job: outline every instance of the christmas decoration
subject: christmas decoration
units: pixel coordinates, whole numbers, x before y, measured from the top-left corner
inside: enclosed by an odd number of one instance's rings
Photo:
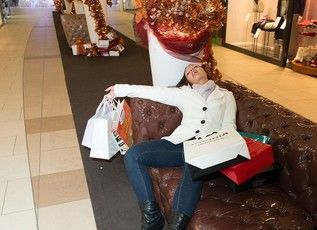
[[[87,5],[89,9],[90,14],[94,21],[95,27],[95,31],[98,35],[98,39],[97,44],[93,43],[92,42],[91,47],[86,49],[86,55],[91,57],[100,56],[118,56],[124,49],[124,42],[122,38],[118,36],[116,32],[107,25],[101,4],[99,0],[83,0],[83,3]],[[107,0],[107,4],[111,6],[113,1]]]
[[[60,14],[64,13],[63,12],[63,1],[61,0],[54,0],[55,11]]]
[[[203,52],[203,56],[201,62],[202,62],[202,66],[206,72],[208,77],[208,79],[213,79],[211,80],[217,81],[221,79],[222,78],[222,74],[220,72],[217,67],[217,61],[214,59],[211,45],[211,41],[204,47]]]
[[[106,35],[106,40],[99,40],[102,41],[97,44],[93,43],[86,44],[85,45],[83,40],[79,38],[72,47],[73,55],[86,56],[92,57],[103,56],[119,56],[121,52],[125,49],[124,45],[124,41],[122,37],[120,37],[110,28],[108,28],[109,32]]]
[[[134,19],[134,28],[137,42],[143,46],[147,46],[147,30],[153,31],[152,32],[166,52],[175,58],[190,62],[201,62],[210,79],[218,80],[222,77],[216,66],[217,64],[213,56],[210,39],[212,31],[219,30],[225,20],[225,9],[219,0],[137,0],[136,3],[137,10]]]
[[[105,40],[106,38],[106,34],[108,33],[108,29],[102,8],[101,4],[99,0],[83,0],[83,3],[87,5],[89,7],[90,15],[93,17],[95,25],[95,30],[100,40]]]
[[[148,25],[164,47],[171,51],[183,54],[191,54],[199,51],[207,42],[213,30],[217,30],[222,26],[225,19],[225,9],[219,0],[141,0],[135,4],[141,7],[136,11],[135,19],[137,24],[147,22]]]

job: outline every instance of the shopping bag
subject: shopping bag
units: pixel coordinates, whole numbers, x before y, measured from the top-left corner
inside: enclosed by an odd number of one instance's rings
[[[132,138],[132,117],[131,110],[126,100],[117,103],[117,111],[119,116],[118,123],[115,129],[114,130],[114,135],[119,147],[120,152],[123,156],[125,153],[132,144],[133,143]]]
[[[189,164],[189,170],[193,180],[202,179],[202,178],[229,166],[246,160],[250,159],[249,152],[245,141],[238,132],[234,130],[224,131],[208,135],[204,138],[196,139],[184,142],[184,152],[185,162]]]
[[[238,185],[233,181],[227,177],[225,177],[225,179],[228,185],[233,192],[239,192],[247,190],[253,188],[257,187],[276,182],[277,181],[282,170],[281,166],[277,163],[272,163],[274,164],[270,166],[261,171],[257,174],[246,181]]]
[[[243,183],[260,172],[274,163],[274,158],[272,148],[270,145],[266,144],[247,138],[245,138],[251,158],[249,161],[243,162],[220,170],[221,173],[233,181],[238,185]]]
[[[93,116],[88,120],[82,141],[82,145],[87,147],[91,149],[90,152],[90,157],[108,160],[112,158],[119,150],[117,143],[113,134],[113,124],[114,122],[113,117],[116,112],[114,103],[112,99],[106,96],[105,96],[99,105],[94,116]]]
[[[261,135],[254,133],[243,132],[239,132],[239,134],[243,137],[249,138],[263,143],[267,143],[266,144],[270,142],[271,138],[267,136],[263,135]]]

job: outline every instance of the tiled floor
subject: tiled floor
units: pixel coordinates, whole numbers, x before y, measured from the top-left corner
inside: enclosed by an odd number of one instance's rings
[[[78,229],[88,230],[96,228],[77,140],[64,78],[64,74],[51,13],[52,9],[42,8],[22,8],[13,10],[14,14],[8,24],[0,28],[0,183],[0,229],[8,230],[21,229],[48,229],[61,230]],[[214,47],[215,55],[225,79],[236,81],[310,119],[317,122],[317,79],[296,73],[291,70],[273,65],[244,55],[222,47]],[[108,12],[109,24],[119,31],[133,39],[134,35],[131,24],[132,14],[119,12],[118,8],[114,7]],[[38,213],[38,226],[36,219]]]

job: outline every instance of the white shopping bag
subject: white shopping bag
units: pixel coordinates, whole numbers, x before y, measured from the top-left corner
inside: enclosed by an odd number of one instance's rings
[[[114,127],[113,128],[113,124],[116,123],[114,118],[116,113],[115,106],[113,101],[114,100],[106,96],[105,96],[102,101],[99,105],[94,116],[93,116],[88,120],[84,135],[83,137],[82,144],[83,145],[91,149],[90,153],[90,157],[109,160],[119,151],[119,148],[112,131]]]
[[[184,152],[185,162],[196,167],[200,169],[210,169],[214,166],[219,171],[218,165],[222,164],[224,168],[226,166],[226,161],[231,163],[240,156],[245,158],[250,159],[249,152],[245,141],[237,131],[231,130],[216,133],[208,135],[205,137],[200,139],[196,139],[184,142]]]

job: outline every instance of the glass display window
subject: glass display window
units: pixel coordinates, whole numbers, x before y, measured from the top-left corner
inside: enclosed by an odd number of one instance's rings
[[[292,28],[291,41],[288,55],[290,66],[295,71],[305,74],[317,77],[317,0],[306,0],[305,8],[301,9],[302,10],[298,15],[297,20],[293,23]]]
[[[286,52],[288,45],[292,15],[293,10],[294,0],[229,0],[227,3],[227,20],[225,32],[225,40],[224,45],[228,47],[236,50],[282,66],[286,65]]]

